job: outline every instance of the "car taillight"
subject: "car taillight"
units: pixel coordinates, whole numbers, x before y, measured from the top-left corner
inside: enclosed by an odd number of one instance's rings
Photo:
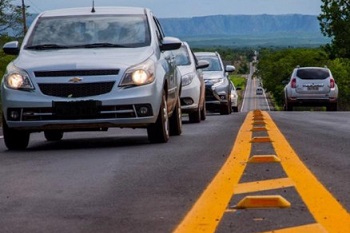
[[[330,81],[330,88],[334,88],[335,86],[335,81],[331,76]]]
[[[296,88],[296,78],[293,78],[291,81],[291,88]]]

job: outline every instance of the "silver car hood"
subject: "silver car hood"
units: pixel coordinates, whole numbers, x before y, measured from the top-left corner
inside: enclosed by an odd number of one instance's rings
[[[207,71],[203,72],[203,75],[204,79],[214,79],[223,78],[223,72],[221,71]]]
[[[61,70],[91,69],[109,69],[124,69],[144,61],[152,55],[153,51],[151,47],[144,47],[140,48],[114,48],[82,49],[73,49],[51,50],[40,51],[26,50],[22,50],[18,58],[14,61],[14,65],[28,71]]]

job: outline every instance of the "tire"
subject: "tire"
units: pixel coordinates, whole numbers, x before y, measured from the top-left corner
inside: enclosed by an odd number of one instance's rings
[[[44,135],[47,141],[58,141],[62,139],[63,137],[63,133],[64,132],[55,130],[53,131],[44,131]]]
[[[170,126],[170,135],[172,136],[176,136],[181,135],[182,131],[182,115],[181,106],[180,97],[178,97],[176,105],[172,115],[169,120]]]
[[[236,106],[237,107],[232,107],[232,111],[234,112],[238,112],[238,107]]]
[[[163,90],[162,100],[158,116],[156,122],[152,124],[147,127],[148,138],[151,143],[166,143],[169,139],[169,121],[165,93]]]
[[[203,106],[201,110],[201,119],[202,121],[206,120],[206,104],[204,101]]]
[[[284,109],[286,111],[293,111],[293,105],[287,102],[285,102]]]
[[[189,121],[192,123],[199,123],[201,120],[201,111],[199,106],[197,110],[196,108],[196,111],[190,112],[189,115]]]
[[[230,103],[229,102],[225,104],[221,104],[220,107],[220,115],[226,115],[230,114],[230,112],[231,108],[232,108]]]
[[[337,111],[337,103],[334,103],[327,105],[326,108],[327,111]]]
[[[22,131],[14,129],[9,128],[3,116],[2,120],[3,132],[4,140],[6,147],[10,150],[22,150],[26,149],[29,143],[30,133],[27,131]]]

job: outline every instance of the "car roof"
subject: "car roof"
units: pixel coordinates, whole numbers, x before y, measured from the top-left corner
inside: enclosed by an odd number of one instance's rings
[[[297,67],[296,70],[309,69],[318,69],[321,70],[319,69],[326,70],[330,70],[326,67]]]
[[[40,14],[41,17],[63,16],[72,15],[76,16],[83,15],[97,15],[116,14],[146,14],[144,13],[148,10],[147,8],[135,7],[95,7],[95,12],[92,12],[92,7],[83,7],[81,8],[69,8],[53,10],[45,11]]]

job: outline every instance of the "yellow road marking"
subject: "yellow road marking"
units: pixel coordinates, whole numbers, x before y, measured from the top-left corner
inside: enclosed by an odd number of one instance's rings
[[[310,224],[308,225],[307,225],[295,227],[283,229],[270,231],[268,232],[263,232],[266,233],[327,233],[327,231],[319,224]]]
[[[264,112],[266,122],[269,129],[268,133],[277,156],[281,159],[281,163],[288,177],[288,178],[277,179],[268,181],[261,181],[254,187],[253,182],[249,183],[238,184],[239,180],[243,173],[250,155],[252,134],[250,120],[253,112],[249,112],[239,131],[234,145],[229,157],[221,169],[182,221],[174,231],[174,233],[201,232],[208,233],[214,232],[224,213],[234,211],[227,209],[228,203],[234,194],[271,189],[294,186],[314,217],[317,223],[304,226],[276,230],[271,232],[282,233],[298,233],[302,232],[313,233],[346,233],[350,232],[350,215],[306,167],[298,157],[272,120],[268,113]]]
[[[222,217],[233,194],[233,188],[238,182],[246,166],[250,154],[251,148],[250,140],[252,136],[251,125],[252,112],[249,112],[239,131],[234,145],[229,157],[221,169],[197,201],[189,212],[175,230],[174,233],[185,233],[192,232],[190,233],[203,232],[214,232]]]
[[[350,215],[336,199],[331,194],[317,179],[299,158],[275,124],[268,113],[265,113],[265,118],[270,129],[268,133],[272,141],[273,146],[277,155],[281,160],[282,165],[289,178],[292,179],[296,186],[298,192],[304,201],[312,215],[314,216],[315,220],[319,223],[330,233],[337,232],[341,233],[350,232]]]
[[[266,180],[243,183],[237,184],[234,188],[234,194],[238,194],[254,192],[269,190],[283,188],[291,187],[294,186],[294,182],[291,179],[287,178],[282,178],[278,179]]]

